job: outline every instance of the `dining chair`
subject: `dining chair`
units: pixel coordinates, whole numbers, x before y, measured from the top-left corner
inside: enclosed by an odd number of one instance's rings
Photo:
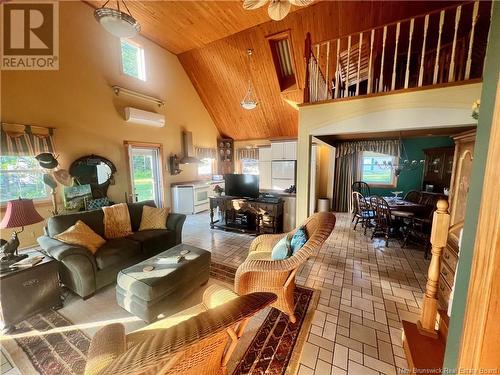
[[[404,200],[414,203],[419,203],[422,197],[422,196],[421,192],[414,190],[409,190],[404,197]]]
[[[389,238],[394,234],[394,230],[398,227],[396,222],[393,218],[393,216],[389,205],[385,199],[379,196],[372,196],[370,199],[370,204],[375,213],[374,222],[375,223],[371,237],[371,239],[378,236],[383,236],[385,239],[385,246],[388,247],[389,243]]]
[[[361,193],[364,197],[370,197],[371,195],[370,188],[369,186],[366,182],[362,181],[355,181],[352,185],[352,191]]]
[[[404,236],[403,242],[401,247],[403,248],[407,246],[410,241],[418,245],[424,244],[424,258],[428,259],[430,252],[431,246],[430,239],[432,226],[432,222],[433,216],[435,209],[426,216],[419,217],[415,216],[410,218],[409,223]]]
[[[364,233],[366,236],[366,230],[367,228],[375,217],[375,213],[368,202],[367,202],[365,197],[360,193],[356,191],[352,191],[352,199],[354,211],[353,222],[355,218],[354,231],[359,223],[359,221],[364,229]]]

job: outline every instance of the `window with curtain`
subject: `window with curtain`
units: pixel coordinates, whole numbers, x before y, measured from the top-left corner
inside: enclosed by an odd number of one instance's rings
[[[53,139],[53,129],[41,128],[37,127],[37,132],[35,133],[31,126],[14,124],[9,124],[1,123],[1,130],[0,178],[0,202],[4,202],[15,199],[20,197],[35,200],[46,199],[50,196],[43,181],[43,176],[45,172],[40,166],[35,156],[43,152],[54,153],[55,149]]]
[[[372,186],[389,187],[395,187],[397,183],[393,168],[384,166],[389,164],[393,165],[396,161],[395,157],[390,155],[368,151],[364,151],[360,155],[359,179]]]
[[[0,202],[5,202],[16,199],[20,197],[34,200],[41,199],[47,199],[49,195],[43,180],[43,170],[39,165],[34,156],[8,156],[0,155]]]

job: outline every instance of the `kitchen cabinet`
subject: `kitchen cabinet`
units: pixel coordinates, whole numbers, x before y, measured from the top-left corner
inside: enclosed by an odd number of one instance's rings
[[[270,146],[268,147],[259,147],[259,161],[261,162],[265,162],[273,160],[272,159],[272,155],[271,148]]]
[[[272,187],[272,162],[270,161],[259,161],[259,186],[260,190],[264,190],[273,188]]]
[[[273,142],[271,145],[271,152],[272,160],[297,160],[297,141],[287,141],[285,142]]]

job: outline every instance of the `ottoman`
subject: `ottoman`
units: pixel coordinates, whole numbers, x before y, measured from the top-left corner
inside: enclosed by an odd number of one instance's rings
[[[117,277],[116,296],[118,304],[126,310],[149,323],[155,321],[160,313],[166,316],[172,315],[178,311],[182,300],[209,280],[211,253],[205,250],[185,244],[179,244],[144,261],[120,271]],[[179,263],[177,258],[183,250],[189,251]],[[149,271],[144,271],[145,267],[154,268]]]

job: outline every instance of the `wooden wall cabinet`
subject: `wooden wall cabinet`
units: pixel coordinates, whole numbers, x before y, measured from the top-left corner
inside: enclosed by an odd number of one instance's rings
[[[234,173],[234,163],[235,159],[234,150],[234,143],[233,139],[229,138],[219,138],[217,142],[217,164],[218,174],[222,175]]]
[[[443,193],[444,188],[449,188],[452,174],[453,173],[454,151],[454,147],[442,147],[438,148],[424,149],[425,157],[425,163],[422,187],[422,190],[426,191],[426,185],[434,185],[432,192]]]

